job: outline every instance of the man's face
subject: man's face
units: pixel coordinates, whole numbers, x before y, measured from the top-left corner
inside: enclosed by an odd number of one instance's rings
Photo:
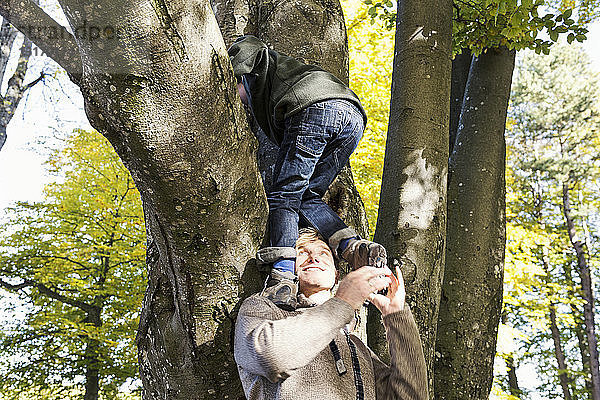
[[[296,271],[299,281],[299,289],[305,296],[309,296],[321,290],[328,290],[332,288],[336,282],[337,274],[332,253],[328,245],[320,239],[297,248]]]

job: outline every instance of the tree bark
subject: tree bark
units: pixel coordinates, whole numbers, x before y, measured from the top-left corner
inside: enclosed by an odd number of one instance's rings
[[[452,5],[450,1],[398,1],[390,114],[375,240],[386,247],[389,258],[399,260],[407,287],[407,298],[419,327],[429,374],[430,389],[433,381],[432,365],[444,258],[446,213],[446,200],[451,60],[451,27]]]
[[[451,86],[450,114],[449,131],[449,154],[453,154],[458,129],[458,125],[463,105],[464,94],[471,64],[472,58],[471,52],[467,50],[463,50],[463,52],[455,57],[452,61]]]
[[[582,295],[584,299],[584,320],[589,352],[590,369],[592,388],[591,394],[593,400],[600,400],[600,378],[598,356],[597,341],[595,332],[594,313],[594,298],[593,294],[590,270],[587,262],[583,243],[577,239],[576,234],[575,226],[571,212],[568,182],[564,182],[562,186],[562,203],[569,239],[576,254],[577,259],[578,271],[580,276],[582,288]]]
[[[497,332],[501,314],[505,233],[505,145],[504,132],[515,54],[505,49],[489,50],[473,60],[467,82],[454,151],[450,159],[448,194],[448,218],[446,260],[436,347],[436,398],[453,399],[487,399],[492,385]]]
[[[140,1],[132,4],[106,0],[87,4],[66,0],[61,5],[74,32],[82,32],[76,39],[83,64],[83,75],[80,83],[88,117],[93,126],[107,136],[130,171],[142,196],[148,237],[148,265],[149,285],[144,300],[137,339],[144,399],[236,399],[242,394],[230,345],[235,308],[244,292],[255,292],[260,283],[247,267],[265,231],[266,204],[255,159],[255,140],[247,126],[241,104],[236,95],[235,84],[223,41],[208,2],[186,1]],[[94,40],[90,33],[94,28],[106,33],[106,27],[114,29],[118,35]]]
[[[0,0],[0,14],[34,43],[46,54],[61,66],[75,83],[79,82],[82,71],[82,63],[80,54],[74,37],[63,27],[46,14],[34,1],[28,0],[19,1],[5,0]],[[79,31],[83,33],[83,29]]]

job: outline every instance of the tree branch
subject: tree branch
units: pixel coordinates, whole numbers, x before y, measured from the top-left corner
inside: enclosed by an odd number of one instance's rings
[[[0,14],[34,43],[45,53],[65,69],[73,82],[78,83],[81,77],[82,71],[82,65],[78,47],[73,36],[62,26],[55,21],[38,6],[30,0],[0,0]]]
[[[33,287],[37,288],[40,292],[42,294],[53,299],[80,309],[88,313],[94,311],[93,306],[81,301],[70,298],[62,295],[54,290],[43,284],[28,279],[24,279],[22,283],[14,285],[4,281],[0,279],[0,286],[6,289],[14,292],[23,289],[27,287]]]
[[[42,71],[40,74],[40,76],[33,81],[30,82],[24,86],[23,87],[23,92],[27,91],[29,89],[41,81],[45,78],[46,74]]]
[[[92,306],[84,302],[77,300],[69,298],[60,294],[43,284],[34,282],[33,284],[40,292],[48,297],[80,309],[86,312],[90,312],[94,311]]]
[[[1,287],[10,291],[16,292],[25,288],[31,286],[31,284],[24,282],[20,284],[14,285],[4,281],[0,279],[0,287]]]

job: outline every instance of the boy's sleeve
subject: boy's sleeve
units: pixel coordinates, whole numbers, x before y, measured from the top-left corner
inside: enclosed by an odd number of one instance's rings
[[[262,296],[252,296],[244,301],[240,310],[236,323],[234,343],[234,357],[238,366],[251,373],[263,376],[272,382],[276,382],[287,378],[296,370],[306,365],[320,352],[326,347],[343,326],[350,322],[354,316],[354,311],[350,305],[341,299],[333,298],[318,306],[306,310],[299,314],[278,319],[273,319],[281,316],[275,305]]]
[[[371,355],[374,368],[376,391],[378,400],[396,399],[411,400],[428,400],[428,395],[426,366],[422,346],[417,327],[410,310],[407,305],[405,310],[387,315],[384,319],[390,352],[391,366],[386,365],[371,350]]]

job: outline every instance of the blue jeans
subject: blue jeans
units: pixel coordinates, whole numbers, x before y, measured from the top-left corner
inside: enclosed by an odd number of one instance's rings
[[[273,177],[273,183],[267,195],[269,206],[269,222],[271,246],[286,247],[294,247],[298,236],[298,226],[300,217],[303,223],[314,227],[327,241],[335,232],[348,227],[341,219],[322,199],[329,186],[347,162],[362,136],[364,129],[363,116],[357,106],[348,100],[334,99],[316,103],[285,120],[284,136],[281,144]]]

